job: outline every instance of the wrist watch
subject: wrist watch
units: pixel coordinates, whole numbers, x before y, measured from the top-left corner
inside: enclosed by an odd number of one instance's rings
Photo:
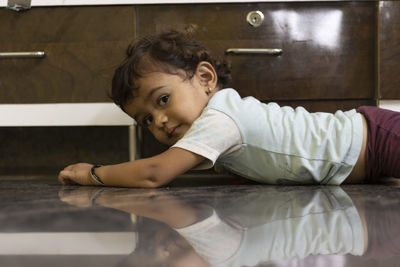
[[[101,185],[105,185],[102,181],[95,173],[95,169],[100,167],[103,165],[95,165],[91,168],[90,172],[91,176],[96,182],[97,183]]]

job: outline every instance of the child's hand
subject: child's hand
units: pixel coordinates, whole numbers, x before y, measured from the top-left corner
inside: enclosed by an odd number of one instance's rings
[[[91,187],[62,187],[62,188],[59,192],[59,196],[60,200],[71,205],[79,207],[83,207],[83,208],[92,206],[95,204],[94,202],[99,195],[105,190],[105,188]]]
[[[64,185],[72,185],[76,184],[83,185],[97,185],[91,176],[90,171],[93,165],[92,164],[84,163],[77,163],[79,164],[75,164],[67,166],[64,170],[60,171],[60,172],[58,176],[58,180]]]

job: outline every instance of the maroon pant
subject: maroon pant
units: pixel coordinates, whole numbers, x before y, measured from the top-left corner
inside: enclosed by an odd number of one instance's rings
[[[400,112],[392,111],[370,106],[362,106],[357,109],[357,112],[362,113],[366,119],[368,127],[367,152],[366,159],[366,182],[376,182],[381,177],[400,177]]]

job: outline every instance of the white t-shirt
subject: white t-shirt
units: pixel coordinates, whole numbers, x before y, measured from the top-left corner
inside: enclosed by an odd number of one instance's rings
[[[274,184],[323,184],[340,185],[351,172],[358,158],[361,148],[363,133],[361,115],[354,110],[343,112],[338,110],[335,114],[329,113],[310,113],[301,107],[294,109],[290,107],[281,107],[275,103],[263,103],[252,97],[241,98],[239,94],[233,89],[224,89],[217,92],[210,100],[200,117],[196,120],[188,131],[173,147],[182,148],[205,157],[208,160],[197,168],[209,167],[217,162],[219,166],[243,177],[263,183]]]

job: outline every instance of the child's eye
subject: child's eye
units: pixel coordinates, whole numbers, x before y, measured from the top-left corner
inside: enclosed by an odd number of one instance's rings
[[[169,100],[169,96],[168,95],[164,95],[160,97],[158,101],[158,105],[163,106],[163,105],[167,104],[168,100]]]
[[[143,121],[143,125],[148,126],[150,126],[153,121],[153,117],[152,116],[148,116],[144,118]]]

